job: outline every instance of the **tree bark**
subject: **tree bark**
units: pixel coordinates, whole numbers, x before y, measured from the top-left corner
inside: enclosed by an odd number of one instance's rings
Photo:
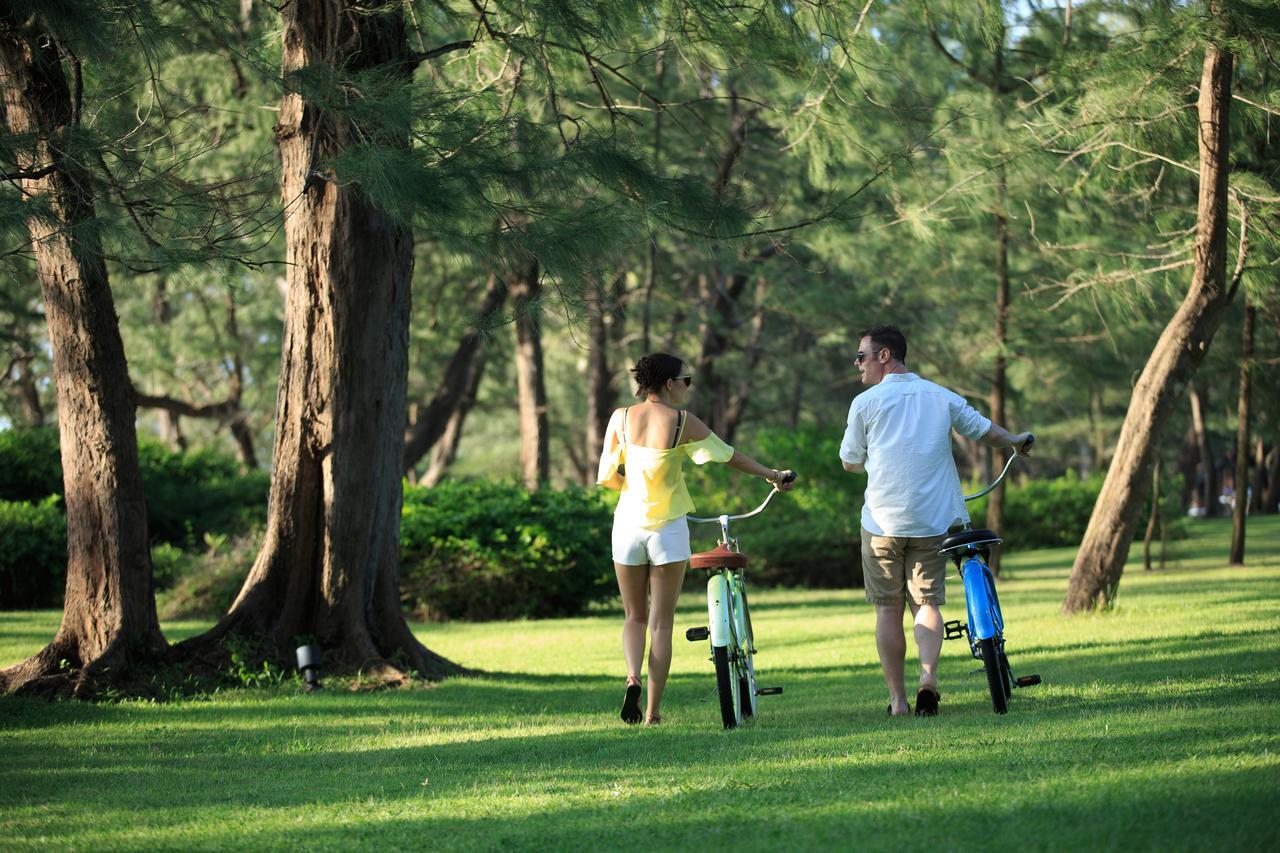
[[[537,489],[549,479],[549,437],[543,354],[536,305],[542,289],[539,264],[534,258],[513,278],[510,288],[515,304],[516,357],[520,435],[520,468],[526,488]]]
[[[280,154],[285,217],[287,296],[267,527],[261,549],[235,604],[211,631],[180,646],[192,656],[218,655],[217,642],[231,634],[258,640],[260,655],[292,667],[293,651],[303,636],[325,649],[326,667],[354,669],[388,683],[399,683],[410,670],[432,679],[458,671],[456,666],[420,645],[400,611],[398,577],[412,252],[411,232],[348,181],[334,179],[327,165],[348,146],[362,141],[395,147],[409,145],[405,132],[355,124],[340,108],[324,109],[297,89],[303,69],[323,67],[342,73],[383,73],[407,84],[410,71],[404,21],[398,2],[370,0],[359,7],[345,0],[296,0],[282,6],[284,90],[276,133]]]
[[[1267,471],[1267,485],[1263,499],[1262,511],[1266,513],[1276,513],[1280,499],[1280,441],[1272,449],[1268,456]]]
[[[123,683],[141,666],[161,658],[167,649],[156,615],[146,512],[137,451],[134,396],[95,220],[92,178],[84,168],[85,159],[66,147],[76,134],[80,106],[69,85],[55,36],[0,12],[0,78],[8,133],[35,138],[33,149],[19,154],[19,167],[44,176],[19,182],[27,198],[47,201],[49,215],[30,216],[29,226],[45,308],[56,389],[68,535],[67,585],[62,623],[51,643],[29,660],[0,672],[0,693],[39,692],[89,696],[106,685]]]
[[[45,425],[46,419],[34,373],[30,369],[32,357],[28,355],[23,355],[16,359],[13,369],[14,375],[14,382],[23,413],[23,421],[29,428],[37,428]]]
[[[466,398],[472,375],[476,374],[478,383],[478,364],[483,341],[481,324],[502,307],[507,297],[507,285],[496,275],[490,275],[483,295],[476,322],[466,329],[447,365],[434,395],[406,431],[403,458],[403,468],[406,473],[412,471],[419,462],[442,438],[455,420],[459,407]],[[456,448],[457,435],[453,440]]]
[[[1248,511],[1257,514],[1263,512],[1263,501],[1267,483],[1266,474],[1267,473],[1265,447],[1261,436],[1254,436],[1255,451],[1254,468],[1251,492],[1248,503]]]
[[[1248,302],[1247,293],[1245,297],[1238,404],[1235,470],[1234,482],[1233,527],[1229,565],[1244,565],[1246,525],[1249,497],[1249,458],[1251,403],[1251,363],[1253,355],[1254,329],[1256,308]]]
[[[1075,561],[1062,608],[1067,614],[1113,603],[1148,486],[1156,447],[1175,402],[1203,359],[1233,294],[1225,282],[1227,253],[1229,145],[1232,55],[1211,45],[1206,48],[1198,100],[1200,173],[1194,273],[1187,295],[1159,339],[1135,387],[1111,465]]]

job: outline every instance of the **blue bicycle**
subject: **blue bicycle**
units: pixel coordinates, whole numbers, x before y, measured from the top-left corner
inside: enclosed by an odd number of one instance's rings
[[[1006,714],[1013,689],[1032,686],[1041,683],[1041,677],[1037,674],[1014,678],[1005,650],[1004,623],[993,576],[989,567],[990,549],[998,546],[1004,541],[991,530],[964,529],[945,537],[939,552],[952,560],[961,576],[965,592],[968,621],[966,625],[955,619],[945,623],[945,639],[957,639],[967,636],[972,656],[983,664],[995,714]],[[982,491],[964,497],[965,501],[975,500],[994,490],[1003,480],[1017,456],[1016,452],[1008,461],[999,477]],[[1024,451],[1030,448],[1035,439],[1033,435],[1021,446]]]

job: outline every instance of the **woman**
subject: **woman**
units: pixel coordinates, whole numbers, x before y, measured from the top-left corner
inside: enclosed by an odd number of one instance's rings
[[[787,492],[795,481],[782,482],[788,471],[769,468],[722,442],[698,417],[679,411],[691,392],[692,376],[682,360],[661,352],[642,357],[632,369],[640,404],[614,412],[606,433],[598,481],[605,485],[621,450],[625,477],[614,518],[611,551],[624,608],[623,647],[627,670],[626,689],[620,717],[627,723],[640,723],[640,674],[648,627],[650,652],[647,706],[643,718],[650,725],[661,723],[660,706],[670,667],[674,612],[691,552],[686,514],[694,509],[683,478],[683,463],[686,458],[700,465],[713,460],[765,479]]]

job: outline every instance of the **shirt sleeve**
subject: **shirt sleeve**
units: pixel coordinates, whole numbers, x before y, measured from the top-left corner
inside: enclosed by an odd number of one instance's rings
[[[726,463],[734,456],[734,449],[713,433],[710,433],[706,438],[683,445],[689,458],[697,465],[702,465],[712,461]]]
[[[852,464],[865,464],[867,457],[867,442],[866,427],[863,407],[859,405],[856,397],[850,407],[846,428],[840,448],[839,455],[842,461]]]
[[[980,413],[970,405],[959,395],[952,393],[949,402],[951,421],[953,428],[960,434],[965,437],[976,441],[985,436],[991,427],[992,421]]]
[[[611,417],[606,429],[606,433],[598,468],[597,484],[599,484],[611,473],[612,461],[617,451],[618,446],[621,442],[622,409],[616,409]]]

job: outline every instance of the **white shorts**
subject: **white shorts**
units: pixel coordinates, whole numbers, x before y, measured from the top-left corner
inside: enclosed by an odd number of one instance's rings
[[[691,552],[688,522],[685,517],[675,519],[655,529],[642,528],[619,522],[615,516],[612,534],[612,554],[614,562],[626,565],[658,565],[681,562],[689,559]]]

